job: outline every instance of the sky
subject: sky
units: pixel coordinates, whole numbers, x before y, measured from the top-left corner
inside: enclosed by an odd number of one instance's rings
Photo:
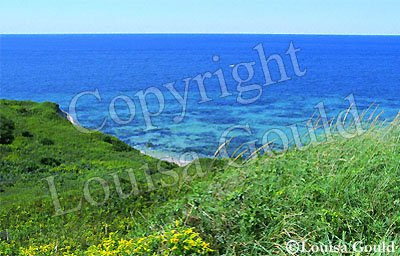
[[[296,34],[400,34],[400,0],[394,0],[129,0],[0,0],[0,34],[24,34],[109,33],[219,33]]]

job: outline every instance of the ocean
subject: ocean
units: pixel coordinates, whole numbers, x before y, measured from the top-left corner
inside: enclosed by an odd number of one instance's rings
[[[290,126],[303,124],[315,114],[317,105],[322,103],[328,116],[332,118],[349,107],[348,95],[352,96],[360,112],[375,104],[382,112],[381,119],[393,119],[400,110],[400,36],[345,36],[301,35],[135,35],[125,34],[97,35],[0,35],[0,98],[39,101],[50,101],[58,103],[61,109],[71,114],[82,126],[113,135],[145,153],[160,157],[168,156],[175,158],[186,152],[192,152],[201,157],[212,157],[225,135],[233,135],[231,151],[247,142],[258,147],[264,144],[266,135],[270,130],[287,132]],[[273,58],[264,65],[262,57]]]

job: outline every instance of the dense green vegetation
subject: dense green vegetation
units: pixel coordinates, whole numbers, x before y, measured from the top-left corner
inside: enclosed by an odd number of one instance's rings
[[[293,149],[281,155],[258,158],[240,166],[229,166],[227,160],[202,159],[184,168],[143,155],[113,137],[96,132],[89,134],[81,133],[60,114],[57,105],[52,103],[38,103],[1,100],[0,105],[0,255],[82,255],[97,255],[109,252],[128,255],[132,252],[141,255],[162,254],[166,255],[199,254],[252,255],[286,254],[285,246],[287,241],[308,239],[308,243],[343,244],[349,245],[356,241],[364,241],[367,245],[391,240],[399,244],[400,222],[400,131],[398,121],[379,129],[372,127],[365,133],[352,139],[334,138],[333,142],[320,144],[302,151]],[[62,209],[56,212],[48,184],[53,178]],[[134,173],[139,188],[131,195],[127,195],[132,188],[129,172]],[[91,179],[89,200],[84,193],[85,182]],[[115,178],[120,181],[125,197],[120,196]],[[59,213],[78,207],[81,201],[80,210],[65,214]],[[105,181],[110,195],[104,189],[98,181]]]

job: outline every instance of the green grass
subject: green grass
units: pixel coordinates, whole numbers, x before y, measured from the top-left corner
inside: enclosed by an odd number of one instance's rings
[[[284,154],[271,157],[260,157],[240,167],[229,166],[227,160],[202,159],[186,168],[178,167],[143,155],[114,138],[100,133],[86,134],[80,133],[58,113],[56,104],[10,101],[1,100],[0,105],[0,116],[3,123],[4,137],[13,137],[11,144],[1,144],[0,163],[0,231],[7,231],[9,241],[0,242],[0,254],[18,254],[20,248],[37,247],[56,243],[58,254],[62,255],[63,247],[82,255],[89,247],[103,242],[111,233],[116,232],[117,239],[135,239],[167,231],[177,219],[185,229],[191,227],[216,251],[211,254],[251,255],[286,254],[285,247],[287,241],[307,239],[311,243],[351,245],[354,241],[363,241],[367,244],[376,244],[382,241],[395,241],[399,245],[400,221],[400,132],[398,120],[381,128],[372,127],[362,135],[347,140],[335,136],[332,142],[319,144],[302,151],[293,149]],[[94,206],[84,200],[80,211],[56,217],[45,177],[54,176],[62,206],[66,209],[75,208],[83,197],[83,182],[92,177],[100,177],[106,180],[110,187],[110,198],[104,205]],[[139,194],[123,199],[118,197],[111,174],[117,172],[121,177],[123,190],[128,192],[131,188],[126,171],[129,167],[133,169],[139,185]],[[103,189],[93,186],[93,197],[100,202],[104,196]],[[202,167],[203,175],[195,174],[197,164]],[[153,186],[149,186],[147,181],[150,176]],[[150,168],[142,169],[146,163]]]

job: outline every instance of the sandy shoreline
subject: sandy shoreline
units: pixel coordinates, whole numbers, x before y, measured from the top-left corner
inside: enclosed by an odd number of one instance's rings
[[[139,150],[142,154],[168,162],[177,164],[179,166],[185,166],[191,163],[192,161],[185,160],[181,160],[177,158],[171,156],[167,154],[162,152],[152,151],[147,151],[136,149]]]

